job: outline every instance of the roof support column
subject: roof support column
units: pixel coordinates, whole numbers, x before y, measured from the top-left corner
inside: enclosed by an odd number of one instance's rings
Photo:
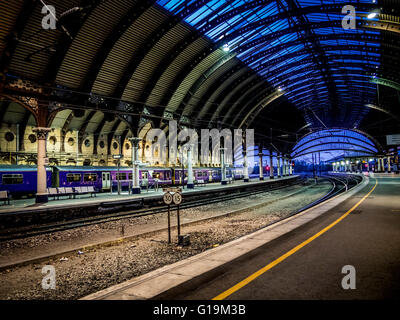
[[[281,154],[278,154],[277,157],[277,177],[280,178],[281,176]]]
[[[36,203],[48,203],[47,182],[47,177],[45,163],[46,153],[46,149],[47,133],[52,129],[43,127],[38,127],[32,130],[37,134],[37,184]]]
[[[260,181],[263,180],[264,180],[263,171],[263,156],[262,149],[260,149],[260,151],[258,155],[259,155],[259,177]]]
[[[391,173],[391,165],[390,160],[391,160],[389,155],[387,158],[387,167],[388,173]]]
[[[132,188],[132,194],[140,194],[141,192],[139,176],[139,164],[140,164],[138,151],[139,143],[142,139],[135,137],[131,138],[129,138],[129,142],[130,140],[132,144]]]
[[[274,179],[274,174],[273,159],[273,153],[271,149],[270,152],[269,156],[270,162],[270,179]]]
[[[193,159],[192,158],[192,146],[189,146],[187,150],[187,154],[188,170],[188,176],[187,187],[188,189],[192,189],[194,188],[192,163]],[[221,159],[221,166],[223,166],[224,165]]]
[[[282,176],[286,176],[288,175],[288,171],[287,162],[288,164],[287,158],[283,157],[283,165],[282,172],[283,170],[282,174],[283,172]]]
[[[247,150],[245,149],[243,153],[244,160],[243,167],[243,177],[244,177],[243,181],[245,182],[249,182],[248,166],[247,155]]]

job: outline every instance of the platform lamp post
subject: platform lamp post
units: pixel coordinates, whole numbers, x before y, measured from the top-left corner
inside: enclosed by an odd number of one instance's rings
[[[221,183],[222,185],[226,185],[227,183],[226,174],[225,157],[225,152],[226,148],[220,148],[220,154],[221,172]]]
[[[132,145],[132,194],[140,194],[141,190],[139,182],[139,163],[140,165],[139,156],[139,152],[138,150],[141,139],[137,137],[128,138]]]

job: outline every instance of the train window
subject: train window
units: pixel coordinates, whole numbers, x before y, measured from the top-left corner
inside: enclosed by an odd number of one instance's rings
[[[133,180],[133,176],[132,172],[128,174],[128,180]]]
[[[152,177],[155,178],[160,179],[160,173],[158,172],[153,172]]]
[[[23,175],[21,174],[3,174],[2,177],[2,183],[5,184],[22,184],[23,182]]]
[[[93,182],[97,181],[97,174],[95,173],[87,173],[85,174],[84,175],[84,182]]]
[[[117,172],[116,179],[117,180],[126,180],[126,173],[120,173],[118,174]]]
[[[67,174],[67,182],[80,182],[81,180],[81,174],[72,173],[68,173],[70,174]]]

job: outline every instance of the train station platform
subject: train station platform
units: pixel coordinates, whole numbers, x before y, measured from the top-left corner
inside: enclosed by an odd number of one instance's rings
[[[400,214],[400,177],[383,174],[366,175],[361,184],[349,191],[300,214],[216,248],[90,295],[82,299],[88,300],[139,299],[314,299],[363,299],[400,298],[400,277],[398,272],[400,265]],[[342,271],[344,266],[353,266],[356,271],[356,289],[344,290],[341,285],[344,275]]]
[[[105,204],[109,207],[115,204],[116,206],[130,200],[138,200],[145,199],[150,201],[155,200],[162,200],[163,190],[160,186],[157,191],[153,189],[144,190],[139,194],[130,194],[126,191],[119,194],[115,192],[103,193],[97,193],[95,198],[87,195],[76,196],[75,200],[67,197],[63,197],[60,199],[49,199],[49,202],[40,204],[36,204],[34,198],[15,200],[11,200],[10,205],[6,204],[0,205],[0,215],[3,213],[30,212],[47,210],[57,210],[63,208],[79,208],[87,206],[101,205]],[[249,188],[267,184],[273,184],[279,181],[286,181],[298,178],[300,176],[295,175],[278,178],[270,179],[267,177],[261,182],[258,178],[252,179],[248,182],[243,182],[243,180],[238,180],[226,185],[221,185],[221,183],[207,183],[201,186],[197,186],[193,189],[189,189],[185,186],[182,190],[183,195],[189,196],[195,194],[205,194],[227,190],[234,190],[242,188]]]

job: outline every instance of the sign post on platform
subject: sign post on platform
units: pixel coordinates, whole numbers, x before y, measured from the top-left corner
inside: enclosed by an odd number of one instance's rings
[[[168,205],[168,243],[171,243],[171,235],[170,218],[170,205],[172,202],[172,196],[170,192],[166,192],[163,197],[164,203]]]
[[[179,240],[180,234],[180,206],[179,206],[182,201],[182,196],[180,192],[175,192],[173,196],[173,201],[177,206],[177,222],[178,238]]]
[[[171,237],[170,216],[170,207],[171,203],[173,203],[177,205],[177,221],[178,239],[179,241],[180,231],[180,210],[179,206],[183,199],[181,194],[182,190],[181,188],[172,187],[170,188],[163,188],[164,193],[163,198],[164,203],[169,206],[168,207],[168,243],[171,243]]]

